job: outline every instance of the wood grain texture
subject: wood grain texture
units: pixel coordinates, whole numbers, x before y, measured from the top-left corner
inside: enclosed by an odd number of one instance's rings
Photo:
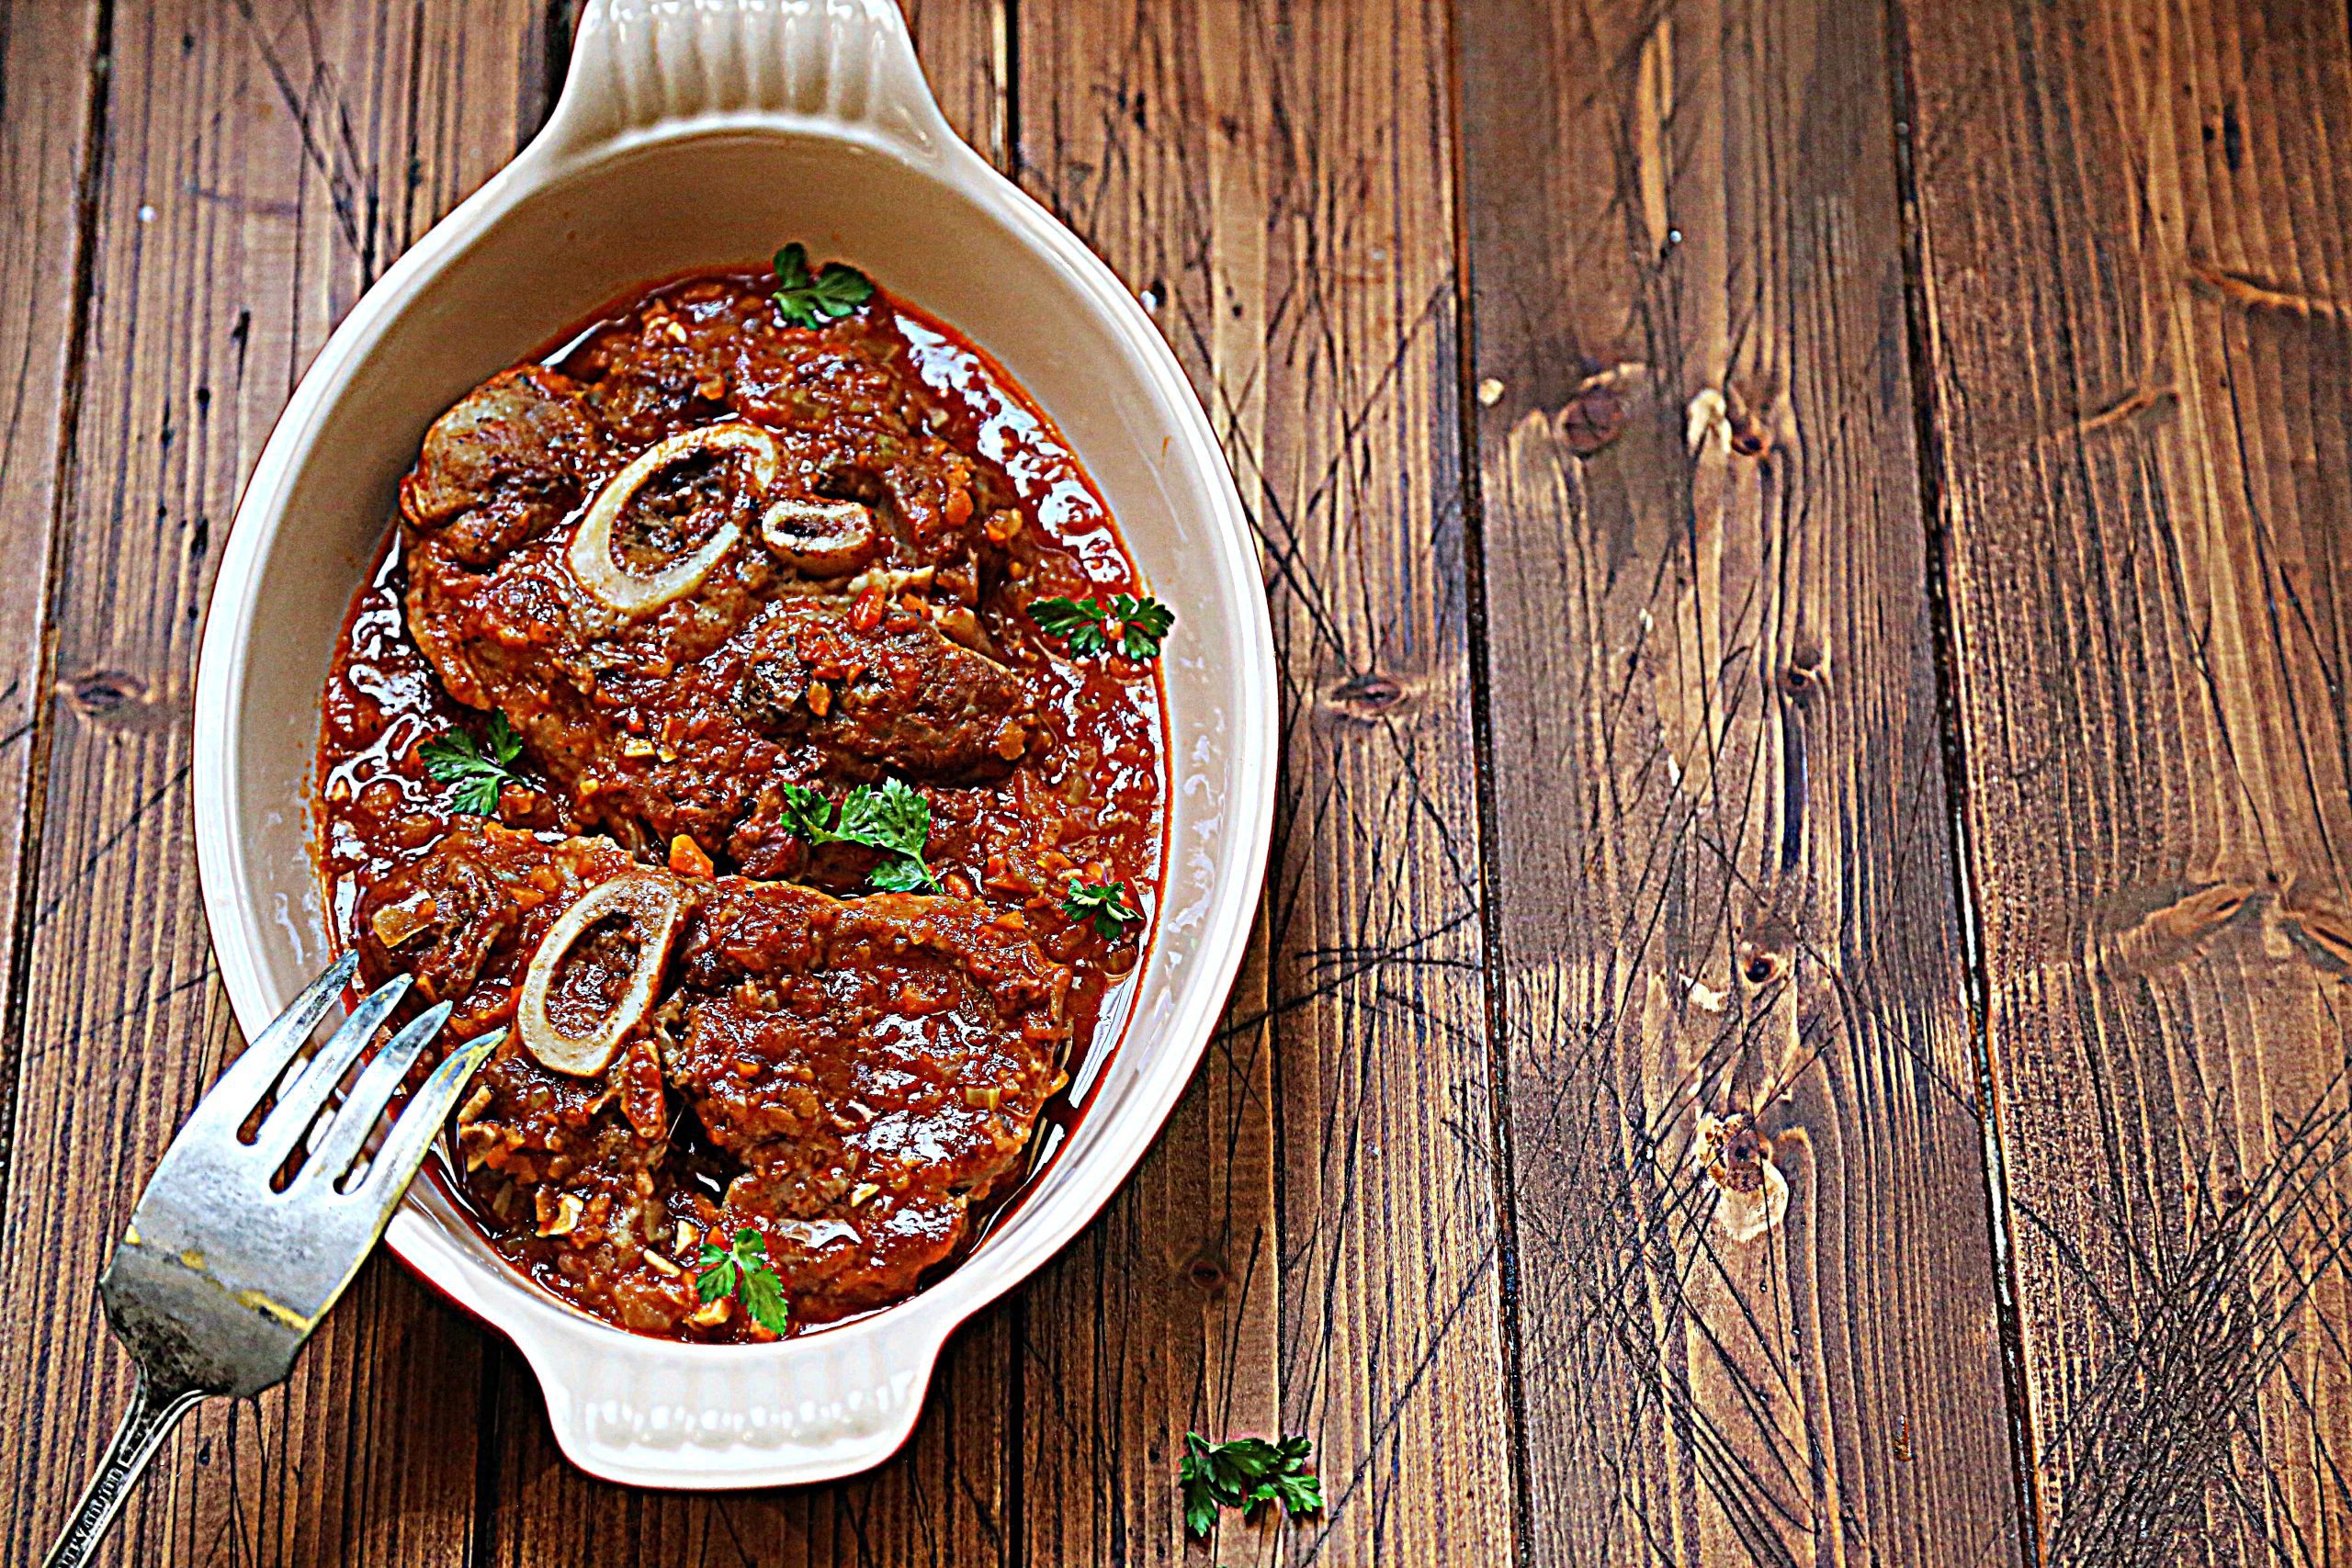
[[[1019,9],[1018,160],[1025,185],[1111,262],[1155,314],[1219,428],[1260,536],[1281,665],[1284,752],[1272,874],[1254,961],[1199,1077],[1137,1175],[1083,1238],[1039,1276],[1022,1320],[1028,1409],[1021,1465],[1030,1562],[1176,1562],[1188,1556],[1173,1475],[1183,1433],[1304,1432],[1313,1438],[1330,1507],[1318,1520],[1224,1524],[1202,1562],[1509,1562],[1514,1546],[1484,1008],[1455,378],[1454,247],[1445,11],[1412,2],[1305,7],[1103,1]]]
[[[2005,1395],[1984,1149],[1949,839],[1913,421],[1884,30],[1876,17],[1830,3],[1722,3],[1472,6],[1460,17],[1496,850],[1494,920],[1510,1102],[1532,1562],[1631,1563],[1991,1563],[2024,1553]]]
[[[111,1548],[119,1562],[471,1563],[2324,1563],[2352,1559],[2346,1243],[2352,1154],[2352,33],[2341,4],[2060,0],[1858,9],[1821,0],[1359,0],[1302,7],[1234,0],[916,0],[917,41],[951,121],[1108,256],[1157,317],[1213,414],[1258,527],[1283,662],[1285,750],[1274,870],[1250,961],[1203,1070],[1135,1179],[1067,1254],[952,1342],[910,1449],[843,1485],[707,1499],[601,1486],[561,1463],[526,1369],[385,1262],[371,1267],[286,1390],[190,1422]],[[0,1558],[37,1554],[120,1410],[128,1372],[85,1292],[141,1174],[237,1041],[209,964],[188,840],[187,701],[216,536],[293,380],[368,280],[529,136],[560,88],[571,1],[60,0],[0,11],[0,900],[2,1290],[21,1307],[0,1344]],[[1184,1430],[1310,1434],[1332,1507],[1185,1542],[1174,1472]]]
[[[187,829],[187,711],[201,609],[216,544],[242,480],[297,376],[365,285],[430,220],[512,154],[542,20],[537,7],[190,4],[106,13],[105,101],[85,231],[85,288],[62,283],[87,342],[66,397],[74,412],[48,598],[55,613],[50,679],[36,695],[45,762],[36,859],[24,908],[17,1128],[0,1233],[0,1291],[23,1306],[0,1349],[0,1404],[10,1480],[6,1558],[34,1561],[87,1474],[123,1404],[128,1369],[88,1291],[145,1172],[236,1042],[210,969]],[[110,1544],[110,1562],[462,1563],[470,1525],[481,1337],[387,1261],[378,1261],[316,1338],[288,1387],[252,1404],[211,1405],[186,1425]]]
[[[38,831],[42,736],[38,720],[43,686],[48,570],[82,343],[75,282],[84,257],[84,197],[96,173],[90,151],[91,109],[104,85],[90,66],[99,39],[100,6],[86,1],[23,11],[0,9],[0,210],[8,216],[0,231],[0,973],[8,987],[0,1036],[0,1192],[4,1192],[14,1109],[15,1062],[24,1047],[17,972],[26,834]]]
[[[1015,1303],[1003,1303],[981,1314],[949,1342],[940,1360],[920,1423],[907,1447],[873,1472],[833,1485],[711,1495],[647,1492],[597,1482],[564,1462],[556,1450],[539,1387],[517,1354],[502,1344],[492,1348],[496,1391],[483,1429],[495,1461],[485,1472],[478,1509],[488,1529],[476,1562],[535,1568],[548,1563],[648,1564],[883,1564],[947,1568],[1023,1562],[1009,1500],[1023,1397],[1013,1359]],[[1006,86],[1002,10],[987,0],[925,0],[908,9],[920,56],[949,121],[980,151],[997,157],[1001,147]],[[554,101],[566,60],[551,55],[546,100]]]
[[[2352,729],[2345,677],[2352,643],[2352,36],[2341,4],[2067,3],[1981,8],[1905,6],[1926,341],[1966,769],[1966,808],[2020,1304],[2043,1550],[2051,1563],[2314,1563],[2352,1559],[2352,1359],[2346,1350],[2352,1044]]]

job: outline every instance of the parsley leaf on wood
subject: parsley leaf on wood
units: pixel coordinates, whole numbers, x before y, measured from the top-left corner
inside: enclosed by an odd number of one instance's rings
[[[730,1247],[724,1249],[706,1240],[698,1258],[702,1268],[695,1280],[699,1299],[707,1303],[733,1294],[741,1298],[753,1321],[779,1335],[786,1330],[789,1314],[788,1303],[780,1280],[767,1262],[764,1238],[757,1229],[747,1226],[737,1231]]]
[[[1215,1526],[1220,1507],[1240,1508],[1248,1513],[1271,1501],[1293,1516],[1318,1511],[1324,1506],[1319,1480],[1306,1467],[1313,1444],[1304,1436],[1286,1437],[1278,1443],[1259,1438],[1241,1438],[1213,1444],[1190,1431],[1179,1469],[1188,1531],[1204,1537]]]
[[[1139,662],[1156,658],[1174,619],[1172,610],[1152,597],[1117,593],[1106,604],[1095,596],[1075,601],[1064,596],[1035,600],[1027,608],[1032,619],[1047,634],[1065,637],[1073,655],[1083,656],[1102,652],[1114,646],[1110,627],[1118,626],[1117,648],[1125,657]]]
[[[922,859],[929,833],[931,813],[928,799],[903,781],[893,778],[878,788],[862,784],[853,789],[836,810],[820,792],[800,784],[785,785],[785,818],[789,829],[815,847],[835,842],[857,843],[884,852],[885,858],[868,876],[875,888],[887,891],[936,891],[939,885]]]
[[[449,807],[458,812],[487,817],[495,813],[500,787],[506,783],[524,784],[514,765],[521,756],[522,742],[503,713],[494,713],[487,728],[487,750],[464,730],[454,730],[422,744],[417,750],[432,778],[458,785],[449,795]]]
[[[1061,908],[1066,917],[1078,923],[1091,921],[1098,935],[1109,942],[1118,941],[1127,924],[1143,919],[1140,910],[1125,903],[1127,889],[1123,879],[1090,886],[1074,875]]]
[[[814,330],[854,312],[874,295],[874,285],[865,274],[842,263],[831,263],[812,276],[808,266],[805,247],[796,241],[775,253],[774,266],[778,287],[773,297],[780,314],[791,324]]]

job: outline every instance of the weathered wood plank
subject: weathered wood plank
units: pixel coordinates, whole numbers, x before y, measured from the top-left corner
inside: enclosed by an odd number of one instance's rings
[[[1283,673],[1284,772],[1260,952],[1203,1073],[1133,1182],[1029,1293],[1023,1323],[1027,1404],[1022,1469],[1033,1562],[1176,1562],[1186,1555],[1174,1473],[1183,1432],[1301,1431],[1314,1438],[1331,1506],[1326,1517],[1292,1526],[1226,1524],[1209,1550],[1213,1561],[1504,1562],[1514,1552],[1478,919],[1478,873],[1455,388],[1454,250],[1444,8],[1412,3],[1309,8],[1104,3],[1020,8],[1018,150],[1024,181],[1144,295],[1217,422],[1261,534]]]
[[[83,259],[83,197],[90,174],[90,110],[102,85],[90,67],[101,29],[97,0],[26,11],[0,10],[0,209],[9,216],[0,234],[0,986],[11,985],[17,955],[25,834],[39,814],[34,781],[40,777],[39,696],[44,677],[42,633],[65,428],[72,421],[71,389],[78,385],[79,266]],[[0,1040],[0,1191],[4,1190],[21,1022],[12,988]]]
[[[921,1423],[907,1448],[872,1473],[832,1486],[712,1495],[651,1493],[597,1483],[561,1461],[548,1427],[541,1392],[517,1355],[496,1347],[495,1468],[486,1476],[481,1515],[492,1527],[480,1561],[533,1568],[541,1563],[596,1562],[922,1564],[936,1568],[1021,1562],[1009,1500],[1021,1398],[1012,1359],[1012,1304],[985,1312],[950,1342],[942,1357]],[[1003,13],[994,0],[927,0],[908,8],[919,51],[950,123],[983,152],[1001,158],[1007,81]],[[551,59],[550,102],[565,61]]]
[[[2043,1544],[2051,1563],[2325,1562],[2352,1554],[2352,1359],[2346,1348],[2352,976],[2352,728],[2345,679],[2352,641],[2352,42],[2342,5],[2068,0],[1984,9],[1905,5],[1924,306],[1964,750],[1969,862],[1978,906]]]
[[[543,7],[191,4],[113,7],[102,146],[91,214],[87,343],[61,508],[51,680],[35,695],[45,730],[45,795],[26,919],[16,1134],[0,1245],[0,1289],[28,1310],[0,1347],[0,1414],[13,1477],[7,1557],[30,1562],[80,1487],[123,1404],[129,1371],[88,1292],[129,1203],[171,1133],[236,1043],[210,970],[188,836],[187,716],[198,626],[218,533],[228,525],[237,489],[300,369],[370,277],[439,211],[511,155],[543,24]],[[210,1408],[189,1422],[123,1520],[111,1561],[425,1564],[463,1562],[470,1523],[481,1335],[380,1259],[317,1337],[289,1387],[250,1404]]]
[[[1498,942],[1517,1232],[1532,1562],[1566,1563],[1981,1563],[2020,1560],[2022,1541],[2004,1393],[1986,1180],[1949,835],[1910,386],[1885,31],[1878,14],[1810,0],[1544,6],[1532,1],[1465,7],[1459,21],[1488,653]]]

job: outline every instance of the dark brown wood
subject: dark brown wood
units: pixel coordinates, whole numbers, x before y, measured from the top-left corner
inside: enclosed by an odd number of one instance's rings
[[[1202,1562],[1506,1562],[1516,1552],[1499,1312],[1492,1127],[1480,967],[1479,873],[1453,367],[1457,352],[1445,10],[1438,6],[1129,5],[1022,6],[1017,145],[1024,183],[1105,256],[1153,310],[1219,427],[1261,536],[1283,675],[1285,761],[1260,956],[1199,1079],[1135,1180],[1026,1297],[1023,1500],[1031,1562],[1173,1562],[1187,1556],[1173,1475],[1183,1433],[1304,1432],[1314,1439],[1331,1506],[1322,1520],[1225,1527]]]
[[[36,843],[18,928],[26,962],[10,1006],[16,1118],[0,1244],[0,1291],[19,1305],[0,1351],[0,1422],[11,1475],[7,1560],[33,1562],[82,1483],[124,1403],[127,1363],[106,1332],[89,1288],[139,1185],[179,1120],[236,1045],[210,968],[187,831],[187,704],[208,575],[241,481],[302,367],[369,279],[435,217],[513,153],[543,23],[541,7],[188,4],[106,9],[100,55],[60,6],[12,12],[10,60],[54,24],[101,95],[80,288],[62,249],[13,299],[59,289],[85,351],[66,355],[63,407],[73,414],[49,583],[53,646],[31,709],[41,720]],[[288,1387],[254,1404],[209,1407],[186,1425],[111,1543],[111,1561],[461,1564],[472,1519],[481,1337],[387,1261],[377,1262],[322,1330]],[[8,118],[54,112],[49,133],[70,141],[81,97],[19,102],[12,71]],[[37,570],[10,517],[7,567]]]
[[[1984,8],[1905,5],[1925,340],[1966,785],[1965,807],[2025,1356],[2037,1498],[2047,1561],[2069,1563],[2324,1563],[2352,1552],[2352,1357],[2346,1357],[2347,1007],[2352,1005],[2352,727],[2344,682],[2352,643],[2352,36],[2342,4],[2064,3]]]
[[[5,1191],[7,1140],[14,1107],[15,1064],[23,1045],[16,969],[26,891],[24,840],[39,825],[47,580],[71,410],[68,389],[78,383],[78,269],[83,260],[83,197],[95,170],[89,154],[91,106],[102,84],[90,69],[100,31],[99,6],[89,0],[17,14],[0,9],[0,298],[12,303],[0,312],[0,974],[9,976],[0,1043],[0,1191]]]
[[[1910,384],[1884,26],[1875,12],[1801,0],[1465,6],[1459,29],[1486,601],[1498,974],[1508,1076],[1532,1562],[1627,1563],[1986,1563],[2024,1555],[2005,1396],[1986,1180],[1948,826]]]

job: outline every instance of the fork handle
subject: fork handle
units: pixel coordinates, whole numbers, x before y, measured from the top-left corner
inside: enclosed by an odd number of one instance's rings
[[[157,1389],[143,1372],[138,1378],[130,1405],[97,1472],[76,1507],[74,1517],[45,1561],[44,1568],[80,1568],[91,1561],[130,1490],[179,1420],[206,1393],[200,1389]]]

